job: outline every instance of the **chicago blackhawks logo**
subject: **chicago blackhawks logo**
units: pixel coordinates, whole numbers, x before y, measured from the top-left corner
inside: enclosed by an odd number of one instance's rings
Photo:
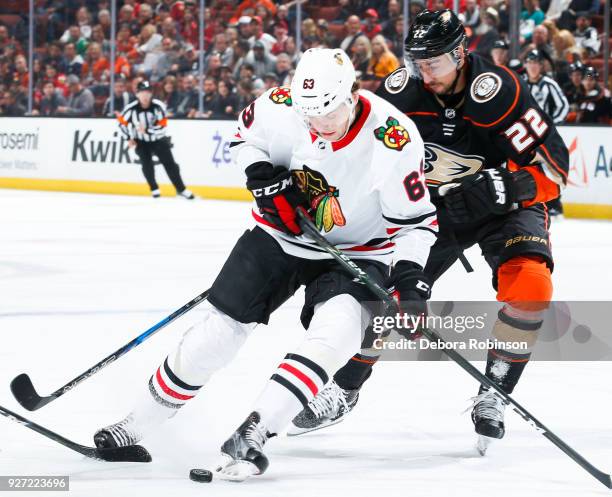
[[[386,122],[386,127],[382,126],[374,130],[374,134],[377,139],[381,140],[386,147],[399,151],[401,151],[405,145],[411,141],[407,130],[399,124],[399,121],[389,116]]]
[[[317,171],[309,168],[304,165],[302,170],[294,170],[293,174],[301,191],[304,192],[311,207],[314,212],[314,218],[315,224],[319,230],[323,230],[327,233],[335,226],[343,226],[347,224],[338,199],[339,195],[339,191],[335,186],[330,186],[323,175]]]
[[[292,101],[290,89],[289,87],[277,87],[270,93],[270,98],[274,103],[279,104],[284,104],[288,106],[292,106]]]

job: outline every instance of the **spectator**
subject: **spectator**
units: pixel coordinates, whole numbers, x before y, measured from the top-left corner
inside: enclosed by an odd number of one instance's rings
[[[399,60],[403,60],[404,56],[404,28],[403,24],[404,20],[403,16],[399,16],[394,25],[394,31],[387,38],[389,44],[393,53]]]
[[[584,90],[582,85],[582,81],[584,73],[584,66],[580,61],[569,65],[569,80],[563,88],[564,94],[566,97],[570,106],[570,111],[575,112],[578,110],[578,103],[584,94]]]
[[[62,45],[58,42],[54,42],[48,45],[48,53],[44,61],[45,64],[52,64],[57,68],[59,72],[63,73],[67,72],[68,65],[66,59],[66,58],[62,52]]]
[[[217,88],[216,79],[208,77],[204,79],[203,88],[204,98],[203,96],[204,111],[201,113],[196,113],[194,117],[201,117],[207,119],[211,118],[212,116],[220,113],[219,102],[217,95]]]
[[[599,85],[597,79],[599,75],[595,68],[590,66],[585,68],[582,83],[585,92],[578,98],[578,107],[577,122],[582,123],[601,123],[610,124],[611,112],[611,105],[610,98]]]
[[[523,7],[520,18],[521,18],[519,32],[520,30],[520,36],[527,42],[531,41],[534,29],[544,21],[545,16],[539,6],[539,0],[523,0]]]
[[[110,38],[111,30],[111,26],[112,22],[110,13],[108,9],[100,9],[97,16],[99,25],[102,29],[106,39]]]
[[[589,57],[593,57],[599,53],[601,43],[598,37],[597,30],[591,26],[591,18],[589,12],[577,12],[576,29],[573,34],[576,42],[576,45],[585,50]]]
[[[573,32],[576,28],[576,18],[578,12],[588,12],[588,14],[593,15],[598,13],[600,4],[599,0],[571,0],[569,6],[562,13],[557,24],[560,29],[566,29]]]
[[[255,100],[254,93],[254,86],[252,81],[248,79],[242,79],[238,84],[237,97],[238,95],[238,106],[239,112],[246,107]]]
[[[220,55],[216,52],[212,52],[208,58],[207,62],[208,62],[205,68],[205,73],[206,77],[212,77],[216,79],[219,79],[220,68],[222,64]]]
[[[278,76],[274,73],[269,73],[265,75],[263,79],[264,83],[264,89],[267,90],[280,86]]]
[[[77,53],[76,48],[74,43],[67,43],[64,47],[64,56],[67,62],[66,74],[72,74],[79,75],[82,73],[82,69],[84,62],[83,57]]]
[[[481,11],[481,22],[473,31],[473,35],[470,39],[468,47],[477,53],[487,58],[489,57],[495,41],[499,39],[499,34],[497,30],[497,27],[499,23],[499,17],[497,12],[493,7],[488,7]]]
[[[402,17],[401,10],[401,5],[398,0],[389,0],[387,6],[387,16],[385,17],[385,21],[381,24],[382,28],[382,34],[388,39],[392,37],[394,33],[395,29],[395,23]],[[412,0],[410,3],[411,8],[416,3]]]
[[[509,45],[507,41],[503,40],[497,40],[493,45],[492,49],[490,54],[493,61],[496,65],[505,66],[507,67],[509,60]]]
[[[372,39],[371,48],[372,54],[367,71],[367,74],[371,75],[375,78],[381,80],[400,66],[398,60],[390,50],[383,36],[379,34]]]
[[[234,52],[233,48],[228,45],[228,41],[225,33],[220,33],[214,36],[214,42],[212,52],[216,52],[219,56],[221,61],[221,65],[229,65],[233,62],[234,56]]]
[[[302,39],[318,39],[318,30],[317,26],[315,22],[312,18],[306,18],[302,23],[301,27]]]
[[[220,80],[217,86],[218,98],[218,112],[212,116],[215,119],[235,119],[237,116],[240,109],[238,109],[238,98],[224,80]]]
[[[361,29],[361,25],[359,17],[355,15],[351,15],[347,20],[345,24],[347,35],[340,44],[340,48],[350,55],[352,52],[352,48],[355,42],[362,37],[366,37],[365,36]]]
[[[29,78],[28,65],[25,56],[21,55],[17,55],[14,60],[15,60],[15,68],[13,76],[13,82],[19,86],[23,88],[27,88],[29,83]]]
[[[15,93],[10,91],[4,91],[0,100],[0,115],[10,117],[15,117],[24,116],[26,112],[26,108],[20,104],[17,100]]]
[[[364,13],[365,22],[362,28],[363,33],[371,40],[382,31],[382,27],[379,22],[378,14],[375,9],[369,8]]]
[[[238,6],[235,11],[235,14],[231,21],[235,22],[235,18],[236,19],[243,15],[244,12],[248,10],[254,10],[257,6],[259,4],[265,7],[269,11],[272,16],[276,15],[277,9],[276,3],[271,0],[243,0]]]
[[[153,10],[150,4],[144,3],[140,3],[139,6],[137,18],[138,18],[138,22],[141,28],[149,24],[154,24],[153,14]]]
[[[286,41],[288,37],[288,33],[287,29],[285,25],[281,23],[276,23],[273,28],[274,36],[276,40],[270,52],[275,56],[284,51],[284,46]]]
[[[150,79],[155,82],[159,81],[167,75],[178,62],[178,54],[175,42],[170,38],[166,37],[162,39],[161,50],[157,55],[157,62],[152,69]]]
[[[254,67],[250,64],[247,63],[242,66],[240,71],[239,80],[247,80],[251,82],[253,86],[253,92],[258,92],[264,89],[264,84],[263,80],[256,75]]]
[[[252,36],[254,31],[253,26],[251,23],[251,17],[247,16],[241,16],[238,22],[238,33],[239,39],[250,40]],[[251,43],[249,40],[249,44],[251,45]]]
[[[9,50],[13,53],[23,53],[20,44],[10,35],[7,27],[3,25],[0,25],[0,55],[8,55],[7,50]]]
[[[187,117],[189,118],[194,117],[198,109],[198,101],[199,97],[196,88],[196,81],[194,75],[188,74],[182,78],[182,84],[183,88],[181,93],[181,97],[176,108],[176,117]]]
[[[76,17],[76,23],[78,26],[82,37],[86,39],[90,39],[92,31],[91,20],[91,16],[89,10],[83,6],[77,10]]]
[[[466,0],[466,7],[465,11],[461,15],[464,26],[469,27],[473,30],[479,25],[481,21],[480,14],[480,8],[476,0]]]
[[[239,73],[242,66],[246,61],[245,59],[250,50],[250,43],[246,40],[240,39],[235,43],[234,47],[234,61],[230,67],[233,67],[233,76],[234,80],[239,80]]]
[[[336,48],[338,44],[336,39],[329,31],[329,26],[328,22],[324,19],[319,19],[316,24],[317,28],[317,38],[321,41],[321,45],[327,48]]]
[[[555,124],[559,124],[564,122],[569,110],[569,104],[562,91],[554,80],[544,74],[543,67],[544,56],[538,50],[534,50],[527,55],[525,64],[527,76],[526,81],[532,95],[542,110],[552,119]]]
[[[189,44],[186,48],[184,52],[178,57],[176,64],[176,69],[173,65],[173,72],[176,72],[182,75],[186,73],[197,73],[199,66],[199,59],[197,54],[193,45]]]
[[[43,96],[39,104],[39,110],[34,110],[32,115],[51,116],[55,116],[57,113],[57,109],[62,106],[66,106],[66,101],[63,95],[56,89],[51,81],[48,81],[43,84]]]
[[[245,58],[246,62],[252,65],[255,71],[255,75],[261,78],[268,72],[273,72],[275,68],[276,58],[268,53],[266,46],[263,41],[257,40],[254,44],[252,49]]]
[[[86,60],[82,67],[82,74],[81,72],[82,79],[89,83],[106,81],[109,76],[110,66],[110,62],[103,54],[100,44],[93,42],[88,47]]]
[[[121,110],[129,103],[134,100],[135,97],[127,91],[127,85],[124,77],[119,77],[115,79],[113,91],[113,110],[111,113],[110,97],[105,100],[102,111],[102,115],[108,117],[114,117],[116,112]]]
[[[355,70],[360,72],[363,77],[367,72],[372,54],[371,44],[369,40],[366,36],[360,36],[353,44],[352,49],[351,60],[353,63]]]
[[[68,88],[66,75],[62,73],[59,73],[55,66],[51,64],[47,64],[45,67],[45,73],[43,78],[43,82],[49,82],[54,85],[54,89],[61,91],[64,96],[67,96],[69,91]]]
[[[285,51],[290,57],[293,64],[296,65],[301,57],[302,52],[298,48],[296,44],[295,40],[291,35],[287,40],[285,44]]]
[[[66,106],[59,106],[57,109],[57,114],[59,115],[79,117],[89,117],[93,116],[94,110],[94,97],[92,93],[89,89],[82,86],[79,77],[75,75],[70,75],[67,79],[69,90],[68,100]]]
[[[168,116],[172,117],[176,114],[178,106],[181,100],[181,96],[178,90],[177,80],[175,76],[169,75],[164,78],[160,93],[159,98],[165,104]]]
[[[110,41],[105,38],[105,34],[102,26],[98,24],[98,25],[93,26],[92,31],[91,41],[99,44],[104,54],[110,54]]]
[[[65,32],[60,39],[60,42],[64,44],[73,43],[75,46],[76,50],[79,55],[84,56],[88,45],[88,40],[82,36],[79,26],[71,25]]]
[[[289,73],[292,67],[291,59],[287,53],[282,53],[277,56],[276,61],[275,73],[278,79],[280,86],[288,86],[288,81]]]

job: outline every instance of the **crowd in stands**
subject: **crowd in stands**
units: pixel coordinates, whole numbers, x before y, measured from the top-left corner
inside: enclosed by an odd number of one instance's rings
[[[170,117],[234,119],[239,111],[270,87],[289,84],[301,52],[313,46],[341,47],[351,56],[363,87],[374,90],[385,76],[402,65],[404,16],[402,0],[207,0],[204,13],[203,50],[200,54],[199,0],[117,0],[116,40],[111,39],[111,0],[35,0],[35,40],[31,75],[28,69],[28,0],[3,0],[0,4],[0,116],[18,116],[27,114],[29,77],[33,77],[33,114],[44,116],[112,116],[111,107],[120,111],[133,97],[138,82],[147,78],[155,88],[155,96],[166,104]],[[520,19],[520,55],[518,60],[508,60],[509,6],[512,0],[459,0],[459,13],[468,33],[468,49],[510,67],[529,78],[523,66],[527,55],[537,50],[542,74],[555,79],[570,104],[567,120],[583,122],[610,122],[610,97],[602,78],[604,61],[601,48],[612,41],[603,38],[603,0],[522,0]],[[453,7],[453,0],[410,0],[409,20],[424,9],[436,10]],[[301,47],[296,44],[296,15],[298,1],[302,8]],[[594,101],[606,103],[595,117],[583,111]],[[114,42],[116,57],[111,68],[111,46]],[[111,99],[111,71],[115,81]]]

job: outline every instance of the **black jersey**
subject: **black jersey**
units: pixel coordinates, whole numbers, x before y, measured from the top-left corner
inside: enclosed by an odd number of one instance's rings
[[[410,79],[405,68],[401,68],[390,74],[381,85],[377,93],[415,121],[425,143],[425,170],[428,186],[435,189],[437,185],[477,172],[484,168],[495,168],[506,165],[514,167],[536,166],[547,179],[561,186],[566,183],[569,157],[568,150],[550,118],[543,113],[520,77],[507,68],[495,65],[477,55],[469,54],[467,61],[468,67],[467,84],[461,100],[455,107],[446,107],[441,100],[426,88],[421,80]]]
[[[609,121],[612,116],[610,98],[605,95],[601,88],[597,85],[594,89],[580,97],[577,102],[579,111],[578,122],[583,123],[609,123]]]

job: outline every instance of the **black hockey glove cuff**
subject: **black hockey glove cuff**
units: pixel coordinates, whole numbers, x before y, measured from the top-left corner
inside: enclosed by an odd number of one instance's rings
[[[439,191],[449,218],[453,223],[462,224],[478,221],[491,215],[502,215],[510,211],[516,203],[534,198],[536,191],[536,183],[532,175],[526,171],[520,171],[513,173],[504,168],[485,170],[477,174],[469,175],[458,181],[440,186]]]
[[[308,203],[305,196],[296,185],[290,171],[281,166],[274,166],[266,162],[257,162],[246,169],[247,179],[246,185],[253,195],[264,219],[287,234],[298,235],[303,234],[297,219],[297,209],[301,209],[308,213]]]
[[[404,337],[413,340],[422,336],[421,328],[425,325],[425,319],[427,315],[427,305],[426,301],[430,298],[431,292],[431,287],[430,280],[425,276],[421,266],[411,261],[400,261],[393,268],[390,276],[386,283],[388,287],[392,292],[394,299],[399,303],[401,318],[397,331]]]

